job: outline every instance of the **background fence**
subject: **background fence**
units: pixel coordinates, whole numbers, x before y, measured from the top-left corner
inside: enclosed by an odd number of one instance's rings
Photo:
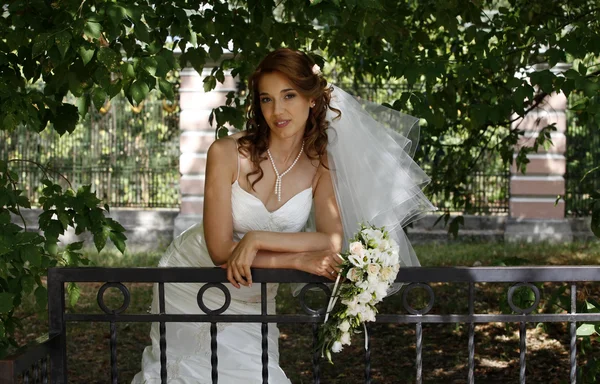
[[[23,159],[32,160],[52,169],[54,178],[58,172],[63,175],[77,188],[82,185],[91,184],[99,197],[112,206],[145,208],[164,207],[179,207],[179,111],[177,106],[169,104],[153,95],[141,105],[134,109],[124,97],[118,96],[97,111],[93,108],[73,133],[61,137],[52,129],[47,129],[40,134],[28,131],[25,126],[12,133],[0,132],[0,159]],[[32,163],[14,163],[11,168],[17,172],[33,205],[37,205],[39,191],[36,186],[42,185],[43,172]]]
[[[577,113],[569,113],[566,135],[567,141],[566,159],[567,169],[565,177],[566,181],[565,207],[567,216],[587,216],[591,215],[591,192],[600,190],[600,170],[587,176],[583,181],[581,180],[588,171],[600,166],[600,127],[598,123],[590,122],[586,125],[581,125],[577,117]],[[577,97],[572,97],[570,101],[572,104],[577,102]]]

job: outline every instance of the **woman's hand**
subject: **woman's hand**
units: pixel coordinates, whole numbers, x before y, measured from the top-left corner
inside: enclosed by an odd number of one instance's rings
[[[258,249],[257,241],[254,232],[248,232],[245,235],[233,250],[229,259],[227,262],[227,277],[229,282],[234,286],[239,289],[240,285],[248,286],[252,286],[252,278],[250,268],[256,256]]]
[[[340,265],[343,260],[337,253],[329,250],[325,251],[318,251],[308,252],[303,255],[302,260],[299,261],[298,265],[298,269],[309,273],[326,277],[332,280],[336,279],[340,270]]]

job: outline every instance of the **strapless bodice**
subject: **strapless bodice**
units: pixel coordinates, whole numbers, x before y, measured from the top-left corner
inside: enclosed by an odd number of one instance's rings
[[[241,188],[237,180],[232,185],[232,191],[231,195],[234,237],[237,241],[246,233],[250,231],[296,232],[301,231],[305,226],[309,216],[312,204],[312,188],[310,187],[296,194],[275,211],[268,211],[260,199]]]

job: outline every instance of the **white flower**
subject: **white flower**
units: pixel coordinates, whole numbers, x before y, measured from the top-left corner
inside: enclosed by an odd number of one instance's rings
[[[348,259],[353,265],[357,267],[362,268],[366,263],[363,256],[351,255],[348,258]]]
[[[369,291],[370,289],[369,282],[366,280],[362,280],[362,281],[355,283],[356,287],[360,288],[365,291]]]
[[[364,256],[364,247],[362,243],[358,241],[356,242],[354,242],[350,243],[349,248],[350,253],[354,255],[360,256],[360,257]]]
[[[320,74],[321,70],[320,72],[320,67],[316,64],[314,64],[312,68],[313,75],[314,74],[318,74],[316,75]],[[312,0],[311,1],[312,3]]]
[[[347,333],[350,328],[350,323],[346,320],[344,320],[338,327],[338,329],[345,333]]]
[[[387,291],[389,286],[388,282],[384,281],[385,282],[380,282],[376,284],[375,291],[376,301],[380,301],[387,296]]]
[[[356,316],[359,312],[358,304],[358,300],[356,296],[355,296],[350,300],[342,300],[342,304],[346,305],[347,307],[346,313],[351,316]]]
[[[378,249],[383,252],[383,251],[387,250],[390,246],[390,242],[388,240],[384,239],[383,238],[379,244],[379,245]]]
[[[373,297],[371,292],[367,291],[365,291],[360,294],[359,294],[357,298],[359,303],[364,304],[369,303]]]
[[[372,263],[368,265],[366,269],[367,269],[367,273],[370,275],[376,275],[380,272],[381,268],[380,265],[373,263]]]
[[[343,348],[342,343],[339,341],[335,341],[332,346],[331,349],[332,352],[337,353],[341,352]]]
[[[355,282],[359,281],[360,280],[362,276],[362,272],[357,268],[351,268],[348,272],[346,276],[350,281]]]
[[[392,277],[394,275],[392,267],[388,266],[383,268],[382,269],[381,274],[381,278],[386,281],[389,281]]]
[[[350,337],[350,333],[346,332],[344,332],[340,338],[340,342],[344,345],[349,345],[351,344]]]
[[[366,228],[360,232],[369,240],[374,240],[376,249],[383,238],[383,232],[377,229]]]
[[[366,322],[370,322],[375,321],[376,317],[375,316],[375,312],[369,305],[363,307],[361,312],[359,314],[361,321]]]

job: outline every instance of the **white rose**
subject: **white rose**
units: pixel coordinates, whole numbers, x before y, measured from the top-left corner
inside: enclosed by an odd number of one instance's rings
[[[370,275],[376,275],[380,272],[381,268],[380,265],[372,263],[367,266],[367,273]]]
[[[356,242],[354,242],[350,243],[349,247],[350,253],[354,255],[361,256],[361,258],[364,254],[364,247],[362,243],[358,241]]]
[[[338,329],[345,333],[350,329],[350,323],[346,320],[344,320],[339,326],[338,324]]]
[[[332,346],[331,349],[332,352],[337,353],[341,352],[343,348],[342,343],[339,341],[335,341]]]
[[[351,343],[350,339],[350,335],[348,332],[344,332],[341,337],[340,340],[340,342],[344,345],[350,345]]]
[[[393,272],[392,268],[388,266],[389,267],[386,267],[382,268],[381,274],[381,278],[386,281],[388,281],[391,279]]]
[[[348,272],[346,276],[350,281],[355,282],[356,282],[360,280],[362,276],[362,271],[357,268],[351,268]]]

